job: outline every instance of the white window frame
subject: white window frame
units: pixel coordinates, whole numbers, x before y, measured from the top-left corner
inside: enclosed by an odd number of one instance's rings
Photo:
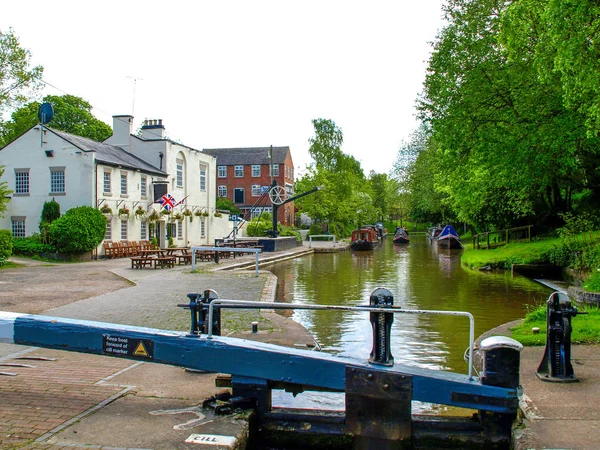
[[[128,195],[128,174],[125,172],[121,172],[120,177],[120,191],[121,195]]]
[[[26,237],[26,225],[24,217],[12,217],[11,220],[11,231],[14,239],[19,239]]]
[[[274,165],[269,165],[269,175],[275,177],[279,176],[279,164],[272,164]]]
[[[223,185],[219,185],[221,186],[218,186],[218,191],[217,196],[220,197],[227,197],[227,186]]]
[[[112,222],[111,220],[107,220],[105,235],[104,239],[107,240],[112,240]]]
[[[261,185],[255,184],[256,185],[252,185],[252,197],[259,197],[261,194],[262,189]]]
[[[227,176],[227,167],[225,166],[217,166],[218,176],[218,178],[226,178]]]
[[[148,230],[147,221],[144,221],[140,222],[140,239],[143,240],[147,240],[148,238]]]
[[[234,168],[234,177],[239,178],[243,178],[244,176],[244,166],[242,165],[235,165]]]
[[[127,240],[128,238],[128,220],[121,220],[120,229],[121,227],[121,240]]]
[[[148,194],[148,189],[147,176],[143,175],[141,175],[140,180],[140,196],[143,198],[147,198]]]
[[[207,171],[207,167],[204,165],[200,165],[200,172],[199,170],[200,181],[199,185],[200,191],[205,192],[206,190]]]
[[[106,196],[111,194],[111,175],[112,175],[110,171],[104,171],[103,174],[103,192]]]
[[[184,221],[181,220],[177,221],[177,239],[181,240],[182,238],[183,240],[183,222]]]
[[[261,166],[259,165],[252,165],[251,167],[252,173],[252,177],[260,177],[261,175]]]
[[[176,187],[183,188],[184,186],[183,173],[184,163],[183,159],[178,158],[177,160],[176,158]]]
[[[15,190],[14,194],[18,196],[19,195],[30,195],[30,169],[28,168],[26,169],[15,169]]]
[[[201,238],[205,238],[206,237],[205,230],[205,220],[201,220],[200,223],[200,236]]]
[[[66,194],[66,178],[65,167],[50,167],[50,195]]]

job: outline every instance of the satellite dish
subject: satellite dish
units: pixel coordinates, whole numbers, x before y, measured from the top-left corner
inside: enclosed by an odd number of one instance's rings
[[[49,123],[52,119],[54,113],[52,105],[49,103],[43,103],[40,107],[38,111],[38,118],[40,122],[40,123],[45,124],[44,125]]]

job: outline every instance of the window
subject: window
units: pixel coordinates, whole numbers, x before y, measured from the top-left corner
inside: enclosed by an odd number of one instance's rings
[[[140,239],[144,240],[148,239],[148,233],[147,226],[147,222],[141,222],[140,225]]]
[[[227,187],[225,186],[218,186],[218,197],[227,197]]]
[[[285,187],[287,196],[288,198],[293,196],[293,185],[289,183],[286,183]]]
[[[29,173],[29,169],[15,169],[15,194],[29,194],[30,190]]]
[[[200,169],[200,191],[206,191],[206,166],[202,166],[201,164]]]
[[[266,213],[270,213],[272,212],[272,208],[270,207],[258,207],[253,209],[252,208],[251,218],[253,219],[258,218],[261,214]]]
[[[261,194],[261,186],[259,185],[252,185],[252,196],[255,197],[259,197]]]
[[[141,176],[140,187],[140,194],[143,198],[147,197],[147,177],[145,176]]]
[[[177,159],[176,162],[176,186],[179,187],[183,187],[183,160],[181,159]]]
[[[183,239],[183,220],[182,222],[181,220],[177,222],[177,238],[179,239]]]
[[[226,166],[219,166],[217,167],[218,171],[218,177],[221,178],[226,178]]]
[[[50,186],[50,194],[56,194],[65,193],[65,167],[61,168],[50,168],[51,173]]]
[[[260,177],[260,165],[252,165],[252,177]]]
[[[244,197],[244,189],[242,188],[235,188],[233,193],[234,197],[234,203],[243,203],[245,202]]]
[[[127,174],[125,173],[121,173],[120,177],[121,195],[127,195],[128,191],[127,188]]]
[[[234,176],[240,178],[244,176],[244,166],[242,165],[237,165],[235,166],[234,167]]]
[[[127,240],[128,238],[128,221],[126,220],[121,220],[121,240]]]
[[[272,164],[274,165],[268,167],[270,167],[270,176],[275,176],[273,177],[279,176],[279,165],[277,164]],[[272,170],[271,172],[271,168],[272,166]]]
[[[11,219],[12,229],[12,233],[14,238],[24,238],[25,236],[25,220],[26,219],[18,217],[20,218],[13,218]]]
[[[107,220],[107,222],[105,234],[105,240],[112,240],[112,231],[111,220]]]
[[[200,236],[201,238],[205,238],[205,222],[206,221],[202,220],[200,222]]]
[[[111,192],[111,173],[109,172],[104,172],[103,175],[103,190],[104,194],[110,194]]]

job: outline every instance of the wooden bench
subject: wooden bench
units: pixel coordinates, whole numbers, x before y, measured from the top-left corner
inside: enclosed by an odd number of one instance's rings
[[[206,250],[200,250],[196,251],[196,259],[202,261],[210,261],[214,259],[214,251]]]
[[[144,267],[152,267],[152,260],[153,258],[142,256],[136,256],[134,257],[130,257],[131,261],[131,268],[134,269],[141,269]]]
[[[155,269],[159,267],[162,269],[166,267],[169,268],[173,268],[175,264],[176,258],[173,256],[166,256],[162,257],[158,257],[151,259],[154,263],[154,267]]]
[[[191,264],[192,259],[192,255],[190,254],[179,254],[181,255],[176,255],[174,256],[178,259],[178,263],[181,264]]]

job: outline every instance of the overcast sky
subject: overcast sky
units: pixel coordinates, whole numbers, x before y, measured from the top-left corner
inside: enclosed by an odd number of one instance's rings
[[[94,115],[112,126],[112,115],[133,114],[136,130],[144,119],[162,119],[169,137],[193,148],[290,146],[298,175],[310,161],[308,139],[315,135],[311,120],[318,118],[332,119],[345,135],[342,150],[358,159],[366,172],[388,173],[400,145],[417,126],[414,104],[423,82],[432,42],[442,25],[441,0],[353,1],[349,0],[255,1],[161,1],[105,0],[101,2],[28,0],[1,2],[0,29],[5,32],[12,26],[23,47],[30,49],[33,63],[44,66],[44,81],[49,83],[42,95],[74,94],[92,103]]]

